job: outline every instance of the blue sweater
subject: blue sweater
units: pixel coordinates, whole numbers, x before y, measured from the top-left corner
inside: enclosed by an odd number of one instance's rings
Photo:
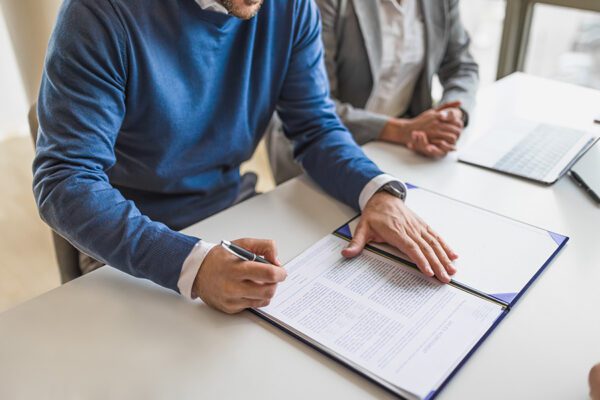
[[[34,190],[41,217],[57,232],[86,253],[128,273],[176,290],[182,264],[199,239],[175,232],[231,205],[239,191],[239,166],[252,155],[275,109],[280,113],[286,134],[294,143],[295,155],[312,178],[330,194],[357,209],[359,194],[368,181],[382,172],[358,148],[335,114],[324,69],[319,14],[311,0],[267,0],[256,17],[248,21],[202,9],[192,0],[65,0],[49,45],[38,107],[40,126],[34,169]]]

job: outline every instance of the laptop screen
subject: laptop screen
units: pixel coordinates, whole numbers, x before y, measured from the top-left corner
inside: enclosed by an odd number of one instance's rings
[[[600,145],[597,140],[592,148],[588,150],[586,154],[575,164],[571,171],[574,180],[585,190],[589,193],[596,202],[600,203]]]

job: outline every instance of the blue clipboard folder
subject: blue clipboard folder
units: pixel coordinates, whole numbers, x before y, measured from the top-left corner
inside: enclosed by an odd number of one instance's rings
[[[455,284],[464,288],[493,298],[510,307],[514,306],[524,293],[566,244],[569,237],[521,222],[413,185],[408,184],[409,191],[406,201],[407,205],[423,219],[459,254],[459,258],[455,263],[458,271],[453,278]],[[370,249],[416,268],[406,255],[388,245],[372,243]],[[361,216],[357,216],[336,230],[336,235],[350,240]]]
[[[356,217],[316,243],[285,265],[289,277],[280,286],[270,306],[250,310],[261,318],[400,398],[430,400],[436,397],[477,349],[508,314],[519,299],[568,241],[568,237],[523,223],[409,184],[408,205],[448,242],[461,257],[456,263],[458,271],[450,285],[444,285],[435,279],[424,277],[404,254],[389,246],[381,244],[369,244],[361,256],[351,260],[344,259],[340,253],[352,236],[360,217]]]

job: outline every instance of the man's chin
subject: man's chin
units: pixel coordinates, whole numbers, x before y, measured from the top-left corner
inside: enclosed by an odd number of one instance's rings
[[[230,0],[223,0],[222,3],[227,9],[230,14],[236,17],[241,19],[248,20],[254,17],[259,11],[263,3],[263,0],[243,0],[243,5],[237,5],[234,1]]]

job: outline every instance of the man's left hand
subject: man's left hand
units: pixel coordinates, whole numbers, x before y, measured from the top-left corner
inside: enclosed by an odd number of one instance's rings
[[[349,245],[342,253],[346,258],[352,258],[360,254],[367,243],[374,242],[387,243],[397,248],[408,256],[418,267],[423,274],[430,277],[434,276],[443,283],[448,283],[456,270],[452,263],[458,256],[443,240],[440,236],[406,206],[402,200],[386,192],[375,193],[368,202],[363,211],[360,221]]]

